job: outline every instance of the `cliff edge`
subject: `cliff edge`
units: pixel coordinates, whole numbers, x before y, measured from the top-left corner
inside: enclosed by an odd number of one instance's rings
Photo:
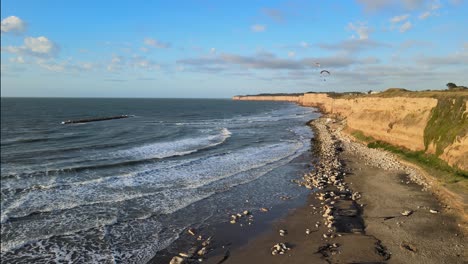
[[[453,167],[468,172],[468,91],[450,92],[446,91],[412,92],[400,89],[390,89],[386,92],[369,95],[313,93],[307,93],[300,95],[288,95],[234,96],[233,100],[283,101],[294,102],[304,106],[319,107],[324,113],[336,115],[347,120],[347,133],[358,133],[366,137],[417,152],[432,154],[443,160]]]

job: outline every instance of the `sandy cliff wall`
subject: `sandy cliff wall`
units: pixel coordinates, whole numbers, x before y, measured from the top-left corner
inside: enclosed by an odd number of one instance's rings
[[[238,100],[257,101],[281,101],[294,102],[302,104],[302,100],[303,96],[277,96],[271,95],[273,96],[235,96],[234,95],[233,100]]]
[[[285,101],[296,102],[305,106],[319,107],[325,112],[339,115],[347,119],[347,125],[350,130],[360,130],[367,136],[416,151],[426,151],[429,153],[435,153],[435,143],[430,141],[426,148],[425,139],[425,134],[427,142],[427,126],[433,116],[433,111],[438,104],[438,100],[433,98],[392,97],[388,98],[378,97],[365,97],[350,99],[331,98],[326,94],[305,94],[302,96],[246,96],[236,100],[258,100]],[[468,171],[468,137],[466,133],[456,136],[454,141],[443,149],[443,153],[436,153],[442,159],[446,161],[452,166]],[[465,114],[468,109],[467,103],[465,100]],[[466,113],[462,118],[468,118]]]

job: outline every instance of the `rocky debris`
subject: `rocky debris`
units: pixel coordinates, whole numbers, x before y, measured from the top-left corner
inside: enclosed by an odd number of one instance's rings
[[[276,243],[271,249],[271,254],[274,255],[280,254],[281,255],[285,254],[286,252],[292,248],[288,247],[286,243]]]
[[[206,247],[202,247],[201,249],[197,251],[197,254],[200,256],[204,256],[207,252],[207,248]]]
[[[293,197],[283,195],[279,197],[281,198],[279,199],[284,200],[289,200]]]
[[[279,232],[280,236],[285,236],[287,233],[287,231],[282,229],[280,229]]]
[[[194,236],[195,236],[195,230],[193,228],[189,228],[187,232],[191,235]]]
[[[169,264],[183,264],[184,262],[184,258],[178,256],[174,256],[171,260]]]
[[[260,208],[260,211],[263,212],[267,212],[270,210],[267,208]]]
[[[417,250],[415,246],[408,243],[402,243],[401,245],[400,243],[400,248],[407,250],[411,252],[415,253]]]
[[[358,192],[354,192],[351,197],[352,200],[357,200],[361,198],[361,194]]]
[[[232,214],[230,217],[230,221],[228,221],[232,224],[235,224],[242,219],[246,219],[245,220],[248,225],[251,225],[253,221],[253,216],[250,211],[246,210],[245,209],[242,213]],[[243,224],[240,224],[240,226],[243,226]]]
[[[310,229],[306,229],[305,232],[308,236],[311,232]]]
[[[372,149],[361,143],[352,141],[347,137],[342,135],[340,131],[338,130],[333,133],[338,137],[339,137],[342,144],[345,149],[357,155],[363,160],[364,164],[380,168],[386,170],[397,170],[404,171],[407,175],[410,180],[418,185],[422,186],[422,190],[426,190],[430,188],[430,184],[425,179],[418,171],[413,168],[401,163],[396,157],[395,155],[386,151],[378,149]],[[406,182],[407,185],[410,182]]]
[[[176,256],[175,256],[171,259],[170,264],[177,264],[188,263],[201,262],[203,261],[203,257],[207,254],[210,249],[209,246],[211,242],[212,237],[208,237],[207,239],[201,242],[201,246],[200,244],[192,246],[190,249],[185,252],[181,252]],[[200,241],[202,239],[198,240],[196,241]],[[194,232],[192,229],[188,229],[191,230]],[[200,235],[199,238],[201,237]]]
[[[430,209],[429,212],[433,214],[436,214],[440,212],[438,210]]]
[[[212,237],[209,237],[209,238],[202,242],[202,246],[205,247],[206,247],[211,244],[211,241]]]
[[[408,216],[412,214],[414,212],[411,210],[405,210],[405,211],[401,213],[401,215],[406,216]]]

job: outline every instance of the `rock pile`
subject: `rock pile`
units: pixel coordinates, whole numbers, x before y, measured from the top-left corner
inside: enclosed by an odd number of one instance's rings
[[[204,240],[203,241],[200,245],[196,245],[190,248],[188,251],[179,253],[178,256],[175,256],[171,259],[170,264],[179,264],[186,263],[201,262],[210,249],[209,247],[212,241],[211,242],[212,237],[208,237],[208,238]],[[189,229],[188,233],[195,235],[194,231],[193,229]],[[203,239],[196,239],[198,240],[202,240]],[[201,238],[201,236],[198,237]]]
[[[356,154],[363,160],[366,165],[368,165],[384,169],[385,170],[397,170],[404,171],[408,176],[411,181],[423,187],[423,190],[430,188],[430,184],[426,180],[418,171],[413,168],[403,164],[391,153],[378,149],[373,149],[369,148],[365,145],[357,142],[352,141],[347,137],[341,134],[340,130],[335,130],[334,135],[338,137],[343,144],[343,148],[352,152],[352,153]]]
[[[241,220],[241,219],[245,219],[245,220],[248,225],[251,225],[253,221],[253,216],[250,211],[246,210],[241,213],[233,214],[230,217],[230,221],[228,221],[232,224],[235,224]],[[241,224],[240,224],[241,226],[243,225]]]
[[[282,255],[286,253],[286,251],[290,250],[292,248],[288,247],[285,243],[276,243],[271,249],[271,254],[274,255],[278,255],[276,254]]]

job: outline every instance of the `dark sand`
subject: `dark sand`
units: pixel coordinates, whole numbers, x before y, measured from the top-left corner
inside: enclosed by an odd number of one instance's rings
[[[466,251],[467,240],[459,225],[459,220],[453,210],[444,206],[429,191],[423,191],[421,186],[411,182],[404,171],[385,170],[366,164],[367,160],[346,147],[347,142],[339,156],[346,172],[345,181],[353,192],[359,191],[363,196],[355,202],[347,200],[338,200],[335,205],[337,209],[336,238],[323,238],[328,229],[324,226],[321,207],[323,202],[312,192],[305,206],[293,210],[285,217],[275,222],[262,233],[256,236],[247,229],[236,229],[237,236],[246,238],[243,243],[231,244],[227,241],[216,241],[216,233],[211,247],[212,251],[208,253],[202,263],[327,263],[468,263],[468,257]],[[278,242],[285,242],[292,248],[283,255],[271,255],[271,247]],[[405,217],[400,213],[410,209],[413,213]],[[287,234],[283,236],[278,235],[280,229],[287,230]],[[349,212],[355,212],[355,216],[344,216]],[[310,229],[311,233],[307,235],[305,229]],[[439,213],[431,213],[430,210],[437,210]],[[317,222],[322,224],[318,227],[314,227]],[[228,228],[224,232],[234,232]],[[270,211],[262,214],[268,215]]]

